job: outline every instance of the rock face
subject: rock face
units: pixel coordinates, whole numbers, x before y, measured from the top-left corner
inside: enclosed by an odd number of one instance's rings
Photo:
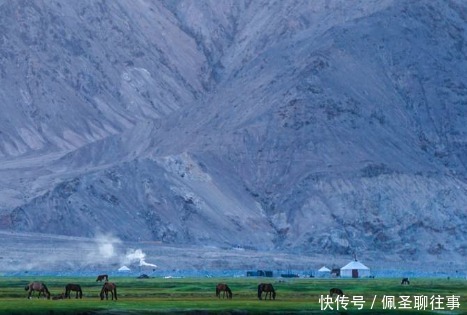
[[[467,257],[467,126],[467,87],[464,82],[467,71],[467,5],[462,0],[440,1],[223,1],[18,1],[0,1],[0,229],[86,237],[107,232],[127,241],[156,241],[177,245],[205,245],[351,257],[354,253],[372,260],[415,261],[440,261],[460,264]]]

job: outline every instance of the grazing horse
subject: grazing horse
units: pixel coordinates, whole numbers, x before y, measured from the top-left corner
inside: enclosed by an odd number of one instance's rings
[[[331,289],[330,290],[330,294],[329,292],[330,297],[333,297],[334,293],[335,294],[338,296],[343,296],[344,294],[342,290],[338,288],[333,288]]]
[[[410,282],[408,278],[403,278],[401,282],[401,285],[405,284],[410,285]]]
[[[98,278],[97,276],[96,282],[99,282],[105,279],[106,283],[108,280],[108,275],[106,274],[101,274],[103,275],[98,275]]]
[[[80,285],[78,284],[74,284],[70,283],[65,286],[65,298],[71,298],[70,296],[70,292],[72,291],[76,291],[76,300],[79,296],[80,300],[82,297],[82,290]]]
[[[274,299],[275,301],[276,293],[271,283],[262,283],[258,285],[258,299],[261,300],[262,300],[262,293],[265,292],[266,292],[265,299],[266,300],[269,293],[269,297],[270,301],[272,296],[273,301]]]
[[[26,292],[27,291],[29,290],[28,297],[28,299],[31,299],[32,292],[34,291],[38,291],[38,298],[40,297],[42,293],[47,296],[47,299],[50,299],[50,293],[46,285],[42,282],[35,281],[30,283],[25,287]]]
[[[105,282],[101,290],[100,295],[101,300],[104,300],[104,294],[107,301],[108,299],[108,292],[110,292],[112,296],[112,300],[113,300],[115,296],[115,300],[117,300],[117,295],[116,284],[114,283],[109,282]]]
[[[228,299],[232,299],[232,292],[230,288],[229,288],[227,284],[223,283],[219,283],[216,287],[216,295],[219,299],[220,297],[220,293],[223,292],[223,298],[225,298],[225,295],[227,291],[227,297]]]

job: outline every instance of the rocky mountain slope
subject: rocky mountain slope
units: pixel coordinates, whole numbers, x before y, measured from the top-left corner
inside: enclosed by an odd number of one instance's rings
[[[127,241],[158,241],[168,244],[200,245],[350,257],[354,254],[373,260],[448,262],[461,265],[467,254],[467,186],[466,177],[467,137],[466,37],[467,5],[462,1],[238,1],[88,1],[70,2],[38,1],[1,1],[0,38],[0,126],[0,228],[4,230],[90,237],[103,231]]]

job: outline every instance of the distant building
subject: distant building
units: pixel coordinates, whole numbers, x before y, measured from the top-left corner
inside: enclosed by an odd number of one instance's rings
[[[364,277],[369,277],[370,275],[370,269],[366,266],[360,262],[356,260],[353,260],[346,265],[340,269],[340,276],[343,277],[359,278]]]
[[[339,268],[333,268],[331,271],[331,276],[334,277],[340,277],[340,275],[341,269]]]
[[[319,276],[317,277],[330,277],[331,273],[331,270],[325,266],[321,267],[318,271],[317,275]]]
[[[268,270],[259,270],[255,271],[247,271],[247,277],[273,277],[273,272]]]
[[[131,271],[131,269],[124,265],[124,266],[121,267],[117,270],[121,272],[126,272]]]

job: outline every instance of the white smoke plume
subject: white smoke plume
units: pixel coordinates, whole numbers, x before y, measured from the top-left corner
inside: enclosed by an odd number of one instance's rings
[[[138,263],[139,266],[144,266],[148,267],[157,268],[156,264],[149,263],[145,261],[146,257],[146,255],[141,249],[138,249],[134,250],[128,250],[124,261],[125,264],[133,264]]]
[[[114,260],[119,256],[117,246],[122,243],[120,239],[110,234],[105,234],[97,233],[94,238],[95,247],[93,247],[91,251],[89,251],[86,257],[86,264],[92,264],[105,263]]]

